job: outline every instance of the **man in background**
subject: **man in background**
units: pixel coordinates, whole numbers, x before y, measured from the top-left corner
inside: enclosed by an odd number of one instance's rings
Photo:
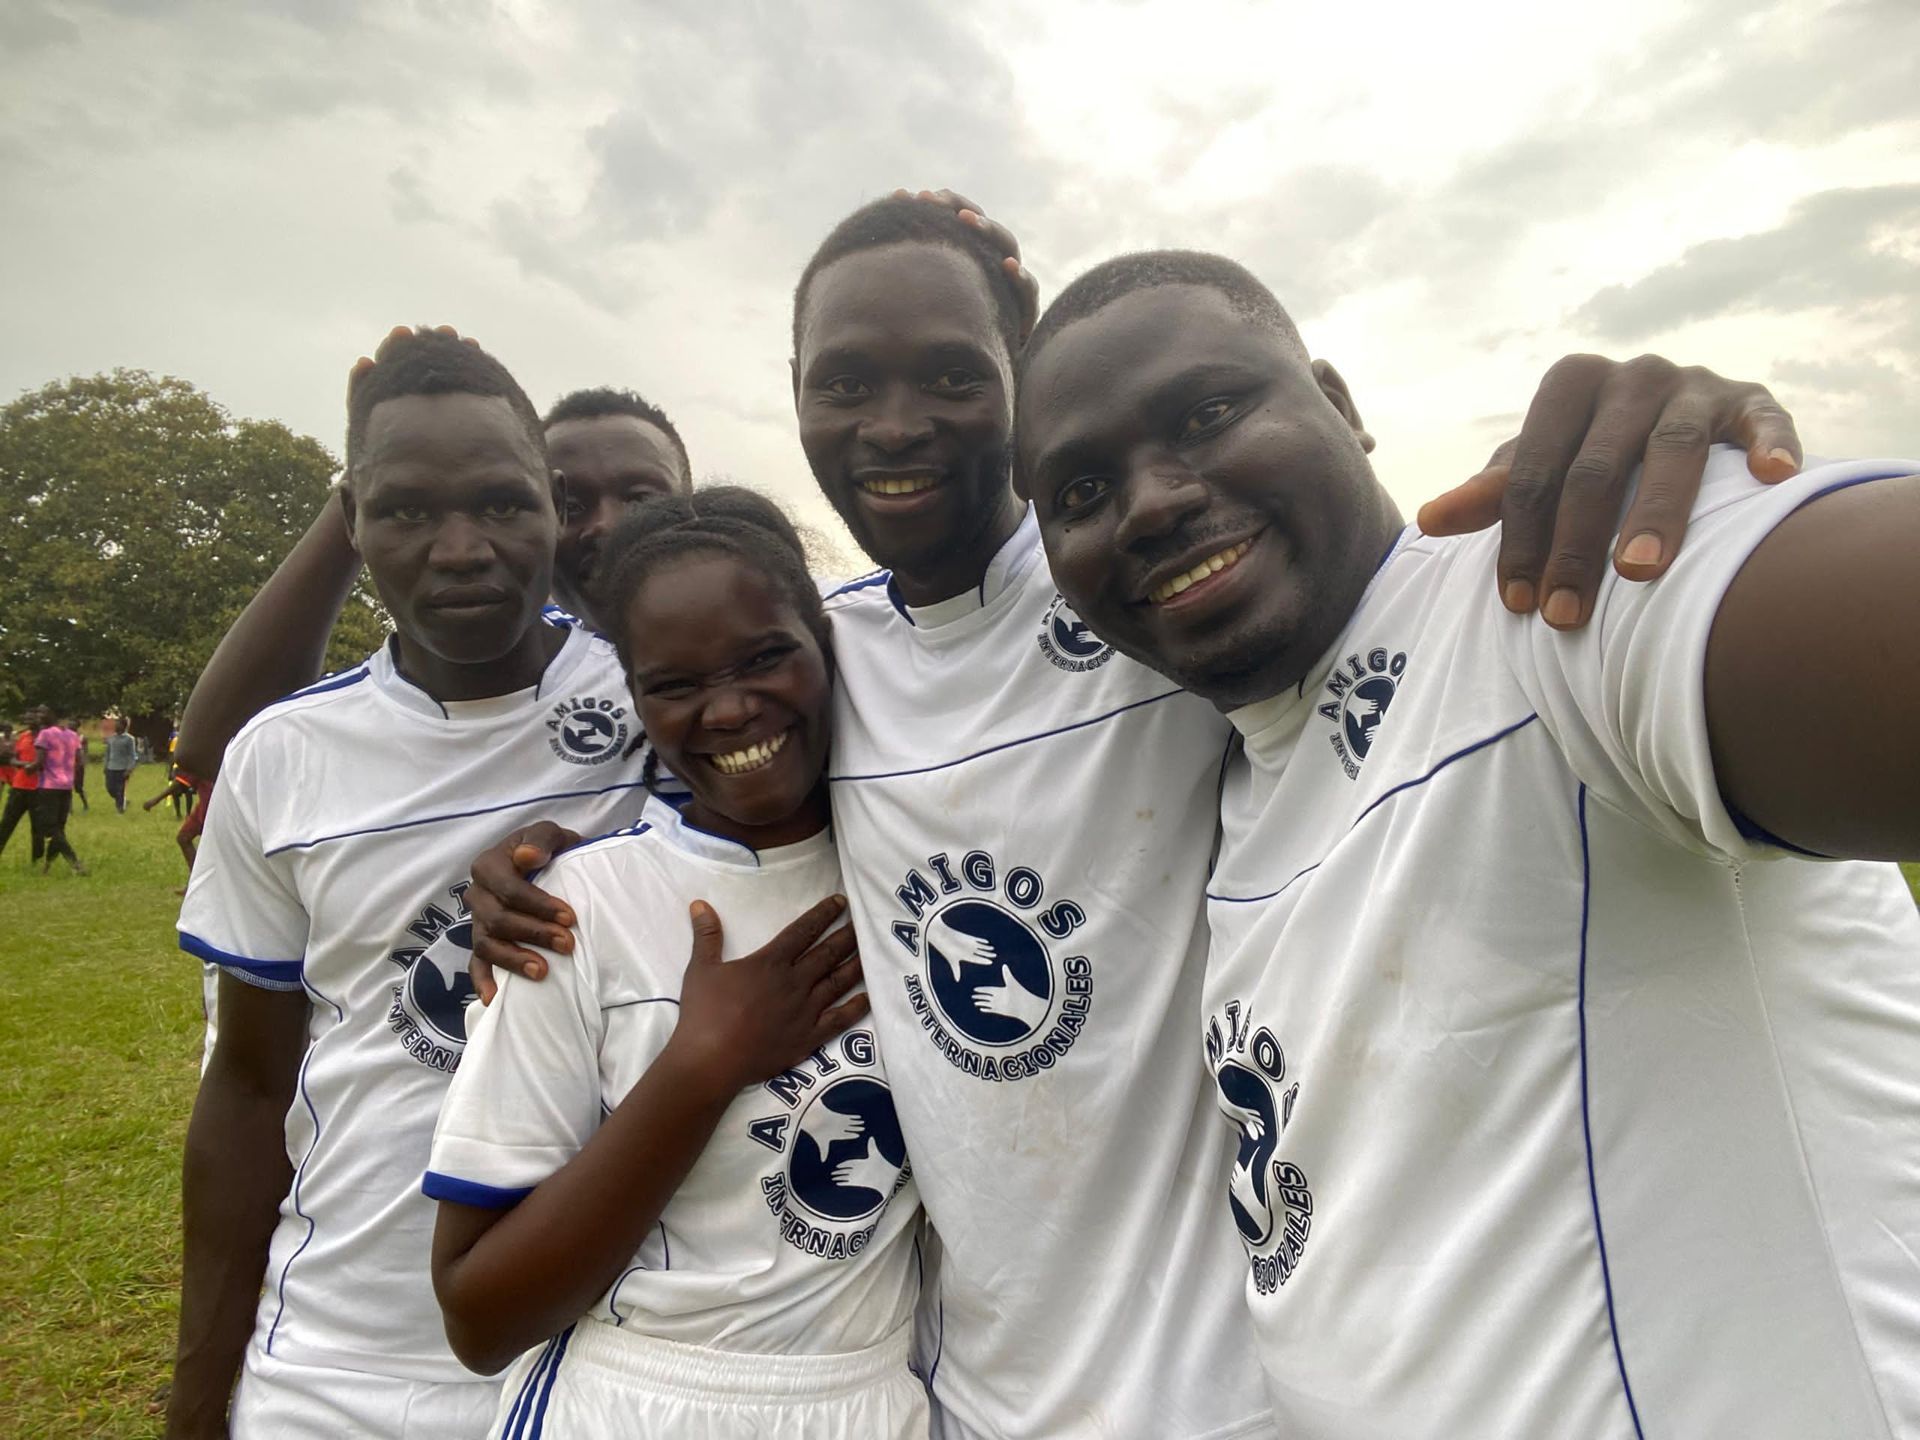
[[[137,753],[135,741],[127,731],[124,717],[107,717],[106,727],[104,768],[106,791],[120,813],[126,813],[126,788],[132,771],[137,764]]]

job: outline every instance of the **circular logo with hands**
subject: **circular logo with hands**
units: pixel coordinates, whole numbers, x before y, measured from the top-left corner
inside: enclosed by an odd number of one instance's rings
[[[807,1210],[823,1221],[848,1222],[865,1219],[882,1209],[898,1187],[906,1161],[906,1150],[888,1085],[872,1077],[857,1076],[839,1080],[815,1095],[800,1116],[789,1164],[789,1192]]]
[[[1273,1232],[1274,1219],[1269,1170],[1279,1139],[1279,1117],[1275,1093],[1265,1077],[1234,1061],[1222,1063],[1214,1073],[1223,1111],[1239,1131],[1234,1164],[1229,1176],[1229,1205],[1238,1229],[1248,1246],[1262,1245]]]
[[[928,924],[925,935],[930,988],[943,1014],[954,1029],[981,1045],[1006,1046],[1026,1041],[1041,1029],[1051,1009],[1055,986],[1048,950],[1024,920],[988,900],[969,898],[945,906]]]

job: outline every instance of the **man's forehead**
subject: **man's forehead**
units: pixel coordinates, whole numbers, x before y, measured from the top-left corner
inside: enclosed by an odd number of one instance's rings
[[[1238,310],[1226,295],[1208,286],[1170,283],[1134,291],[1059,330],[1030,362],[1020,389],[1021,425],[1031,439],[1051,443],[1066,437],[1049,432],[1072,411],[1077,418],[1090,418],[1094,412],[1131,410],[1133,401],[1177,382],[1183,376],[1214,364],[1277,370],[1287,363],[1292,350],[1272,328]]]
[[[904,242],[859,251],[840,257],[819,271],[810,284],[802,335],[803,347],[810,353],[828,345],[858,344],[890,337],[904,330],[929,334],[937,330],[947,339],[970,342],[982,328],[996,334],[994,301],[976,264],[952,247],[926,242]]]
[[[428,395],[404,395],[381,401],[368,415],[365,443],[365,464],[370,468],[408,462],[442,464],[452,462],[467,465],[510,460],[539,463],[539,455],[522,419],[506,398],[458,392]]]

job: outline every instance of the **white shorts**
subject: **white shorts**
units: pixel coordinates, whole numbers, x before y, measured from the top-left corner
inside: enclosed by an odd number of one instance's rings
[[[392,1440],[452,1440],[483,1435],[498,1406],[500,1382],[495,1379],[454,1382],[415,1381],[363,1372],[289,1363],[267,1355],[256,1345],[250,1345],[230,1414],[229,1433],[233,1440],[340,1440],[348,1436]]]
[[[499,1440],[538,1440],[542,1437],[671,1437],[675,1440],[926,1440],[930,1428],[922,1382],[907,1368],[910,1326],[869,1350],[833,1355],[741,1354],[663,1340],[594,1320],[582,1320],[566,1333],[518,1360],[506,1374],[506,1388],[490,1435]]]

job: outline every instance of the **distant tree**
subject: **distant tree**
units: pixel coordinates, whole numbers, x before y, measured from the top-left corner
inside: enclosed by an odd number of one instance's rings
[[[121,370],[47,385],[0,409],[0,714],[37,702],[80,716],[116,706],[155,729],[176,713],[220,637],[317,512],[339,465],[321,444],[272,422],[237,421],[207,395],[180,379]],[[354,660],[378,644],[384,623],[371,594],[363,589],[350,602],[333,636],[328,668]]]

